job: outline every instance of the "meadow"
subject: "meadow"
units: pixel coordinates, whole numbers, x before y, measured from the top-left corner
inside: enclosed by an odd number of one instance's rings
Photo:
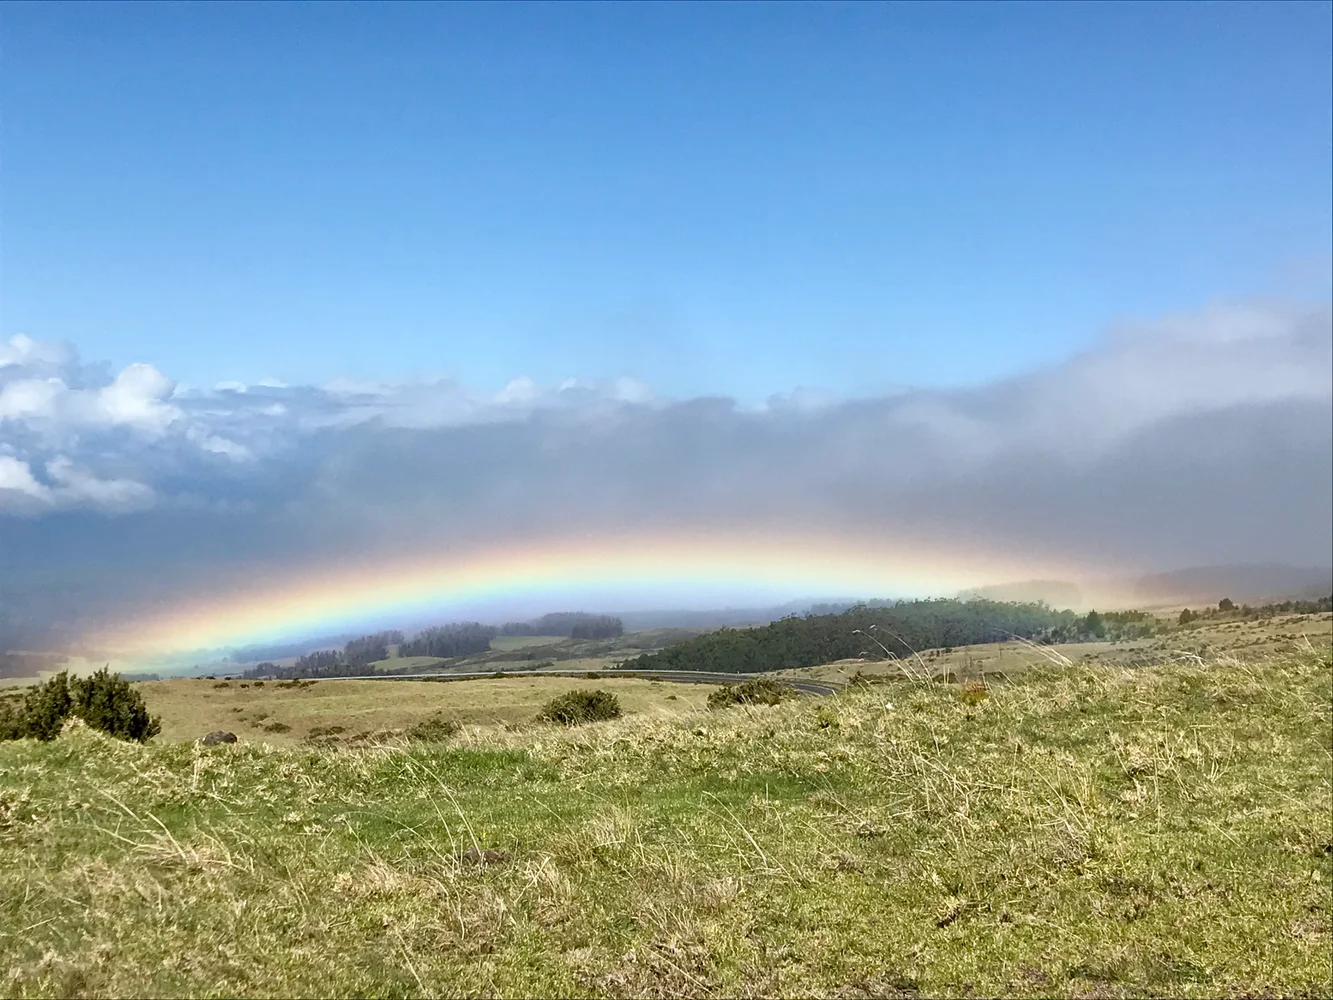
[[[469,724],[445,743],[396,739],[318,746],[255,739],[214,747],[163,738],[144,745],[115,741],[76,723],[53,743],[0,744],[0,991],[11,996],[153,995],[580,996],[1324,996],[1332,993],[1333,857],[1333,662],[1324,643],[1277,657],[1190,659],[1133,669],[1107,663],[1041,664],[986,685],[880,679],[832,696],[718,711],[647,701],[618,721],[574,726]],[[370,683],[365,696],[459,697],[465,684]],[[262,695],[293,695],[291,720],[343,681]],[[651,684],[679,700],[709,689]],[[604,682],[628,702],[632,680]]]
[[[163,718],[162,740],[189,741],[216,730],[230,731],[245,739],[285,746],[313,737],[336,736],[345,739],[388,740],[417,724],[441,716],[469,726],[519,726],[531,723],[541,706],[553,697],[591,684],[587,679],[513,675],[505,677],[441,682],[421,681],[325,679],[298,683],[177,679],[136,684],[152,713]],[[626,678],[609,682],[628,715],[676,714],[703,706],[709,690],[706,686],[662,683]]]

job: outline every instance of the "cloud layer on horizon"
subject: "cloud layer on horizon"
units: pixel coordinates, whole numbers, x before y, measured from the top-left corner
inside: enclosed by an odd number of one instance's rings
[[[166,599],[181,586],[214,585],[295,561],[321,562],[487,538],[763,524],[780,534],[814,524],[899,537],[952,538],[974,546],[1149,570],[1244,561],[1326,564],[1333,511],[1333,341],[1331,308],[1246,303],[1111,330],[1096,346],[1052,368],[962,390],[919,389],[877,399],[836,400],[802,389],[747,409],[722,398],[664,399],[633,379],[541,387],[522,377],[490,395],[448,381],[185,388],[146,362],[116,372],[82,362],[71,347],[18,336],[0,344],[0,609],[12,634],[30,635],[80,619]]]

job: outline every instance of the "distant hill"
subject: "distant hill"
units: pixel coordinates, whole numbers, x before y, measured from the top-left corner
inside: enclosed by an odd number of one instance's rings
[[[1223,598],[1254,604],[1288,600],[1305,600],[1328,596],[1333,592],[1333,567],[1311,568],[1271,564],[1198,567],[1140,577],[1130,584],[1125,595],[1131,603],[1146,605],[1184,603],[1214,604]]]
[[[975,588],[958,593],[958,599],[969,600],[979,598],[1007,602],[1033,603],[1040,602],[1056,607],[1080,607],[1083,603],[1083,593],[1078,585],[1066,581],[1048,580],[1035,580]]]
[[[959,600],[981,599],[1027,603],[1040,602],[1056,607],[1136,608],[1179,605],[1212,605],[1226,597],[1238,603],[1262,604],[1292,600],[1311,600],[1333,594],[1333,568],[1294,567],[1275,564],[1253,564],[1186,568],[1169,572],[1119,579],[1085,580],[1080,583],[1055,580],[1033,580],[974,588],[958,593]]]

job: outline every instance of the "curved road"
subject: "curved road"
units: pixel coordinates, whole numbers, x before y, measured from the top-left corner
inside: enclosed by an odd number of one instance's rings
[[[592,679],[588,674],[595,673],[598,679],[612,679],[628,677],[678,683],[696,683],[728,685],[747,680],[772,676],[765,674],[734,674],[685,671],[617,670],[591,671],[542,669],[527,671],[503,671],[505,678],[519,678],[535,676],[571,677]],[[485,671],[452,673],[376,674],[326,678],[306,678],[310,680],[409,680],[442,682],[447,681],[495,678],[495,671]],[[825,696],[836,694],[841,686],[833,683],[773,677],[778,682],[802,693]]]

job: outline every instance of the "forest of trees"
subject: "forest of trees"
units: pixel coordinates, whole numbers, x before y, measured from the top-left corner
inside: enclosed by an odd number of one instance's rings
[[[552,613],[527,622],[512,622],[500,628],[477,622],[464,622],[426,628],[408,640],[401,631],[388,630],[352,639],[340,649],[323,649],[304,653],[290,667],[264,662],[244,671],[242,675],[248,679],[271,678],[284,679],[357,676],[371,669],[371,664],[388,659],[396,651],[397,657],[428,657],[447,659],[487,652],[496,635],[565,635],[581,639],[603,639],[623,635],[623,623],[619,618],[578,612]]]
[[[390,630],[364,636],[350,641],[344,646],[343,657],[346,662],[364,665],[388,658],[390,645],[400,645],[405,641],[402,631]]]
[[[475,622],[467,622],[429,628],[424,630],[411,640],[401,643],[399,649],[399,656],[426,656],[449,658],[484,652],[490,648],[491,641],[498,633],[496,627]]]
[[[564,636],[577,639],[602,639],[619,637],[625,631],[621,618],[605,615],[598,615],[580,612],[549,613],[529,621],[508,622],[500,628],[499,634],[507,636]]]
[[[939,599],[899,603],[891,607],[858,606],[836,615],[792,616],[755,629],[721,629],[643,656],[625,665],[640,669],[685,670],[731,673],[750,673],[811,666],[843,659],[865,656],[882,657],[886,651],[902,659],[916,650],[1002,641],[1017,636],[1042,642],[1054,631],[1073,626],[1081,619],[1069,611],[1056,611],[1043,604],[1023,604],[976,600]]]
[[[398,657],[429,656],[443,659],[468,655],[487,651],[498,630],[494,627],[474,622],[466,622],[425,629],[409,641],[400,630],[388,630],[352,639],[341,649],[316,650],[302,655],[291,666],[280,666],[271,662],[260,663],[241,674],[247,679],[272,678],[282,679],[346,677],[364,674],[372,670],[371,664],[390,658],[391,647],[397,647]]]

